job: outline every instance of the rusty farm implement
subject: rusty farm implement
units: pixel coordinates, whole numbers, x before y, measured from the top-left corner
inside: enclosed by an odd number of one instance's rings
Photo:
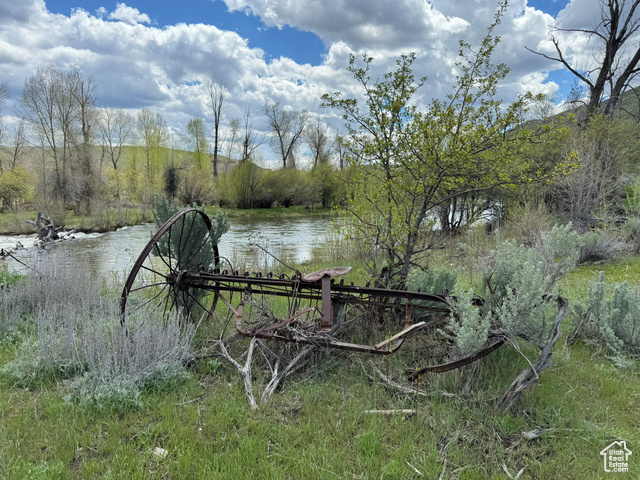
[[[150,240],[135,263],[126,281],[121,298],[121,322],[125,326],[130,315],[140,308],[152,309],[158,317],[164,318],[177,312],[192,318],[210,320],[217,309],[224,309],[228,315],[215,315],[227,319],[221,327],[221,337],[235,328],[239,335],[387,356],[397,351],[407,339],[428,331],[449,318],[451,310],[446,296],[427,293],[346,284],[343,277],[352,269],[347,267],[325,269],[304,275],[294,270],[291,275],[239,272],[230,267],[224,270],[216,240],[211,234],[211,221],[205,213],[197,209],[187,208],[173,215]],[[337,334],[348,321],[347,311],[353,310],[371,324],[386,315],[397,327],[397,331],[381,333],[381,338],[370,344],[356,343]],[[450,362],[412,368],[408,377],[413,378],[425,372],[442,372],[461,367],[489,354],[503,344],[503,339],[496,338],[476,354]]]

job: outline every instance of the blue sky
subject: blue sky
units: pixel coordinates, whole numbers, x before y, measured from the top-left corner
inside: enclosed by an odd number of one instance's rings
[[[221,29],[234,31],[248,39],[251,46],[263,49],[269,58],[288,57],[299,63],[321,64],[323,55],[328,51],[320,38],[312,32],[305,32],[289,26],[267,28],[258,16],[240,11],[230,12],[222,0],[184,0],[177,2],[162,0],[158,1],[148,0],[131,0],[124,3],[147,14],[150,18],[152,25],[163,27],[180,23],[194,24],[201,23],[213,25]],[[50,12],[69,15],[72,10],[79,7],[89,12],[95,12],[102,7],[112,12],[121,1],[79,0],[47,0],[46,5]]]
[[[455,80],[455,66],[460,38],[476,44],[482,39],[496,12],[497,0],[233,0],[183,0],[179,1],[127,0],[0,0],[0,81],[9,85],[14,106],[26,79],[39,68],[52,64],[61,68],[79,67],[94,79],[99,91],[98,105],[127,109],[134,114],[144,107],[162,115],[177,135],[185,131],[186,123],[196,115],[210,121],[205,85],[209,80],[226,85],[228,92],[222,127],[249,107],[255,112],[254,128],[267,132],[266,120],[259,115],[263,105],[279,102],[287,108],[303,110],[337,128],[339,121],[337,114],[320,108],[321,95],[338,91],[355,96],[361,93],[346,69],[350,54],[373,56],[372,77],[380,77],[394,67],[396,59],[402,54],[417,52],[414,74],[428,79],[417,102],[425,105],[433,98],[444,98]],[[497,32],[503,40],[494,53],[494,63],[506,63],[512,71],[500,87],[499,94],[507,102],[528,91],[557,96],[559,102],[574,81],[559,65],[527,51],[525,47],[552,54],[550,39],[554,26],[577,26],[585,29],[594,24],[599,14],[598,0],[511,0]],[[561,39],[568,58],[585,70],[593,60],[593,47],[578,35],[563,34]]]

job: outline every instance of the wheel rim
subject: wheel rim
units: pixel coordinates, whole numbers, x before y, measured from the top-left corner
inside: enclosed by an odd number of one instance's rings
[[[219,257],[217,245],[212,245],[210,234],[211,222],[205,213],[192,207],[180,211],[171,217],[150,240],[135,263],[125,283],[121,298],[121,323],[124,325],[129,317],[142,309],[165,320],[171,315],[175,315],[179,312],[182,317],[197,321],[204,317],[210,318],[214,304],[214,295],[196,285],[182,281],[186,272],[195,273],[215,269],[219,261]]]

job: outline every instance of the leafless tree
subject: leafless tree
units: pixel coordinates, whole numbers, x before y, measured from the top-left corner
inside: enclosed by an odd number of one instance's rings
[[[283,162],[283,169],[287,166],[288,159],[293,158],[294,151],[297,141],[304,133],[309,114],[305,111],[300,111],[284,110],[279,103],[274,103],[263,107],[263,112],[267,116],[273,135],[270,142],[273,149],[280,157]]]
[[[636,35],[640,26],[640,18],[637,11],[640,0],[600,0],[601,13],[599,22],[592,28],[556,28],[556,32],[569,32],[583,34],[597,41],[594,53],[595,64],[583,70],[570,58],[565,58],[558,36],[552,35],[551,39],[556,51],[556,55],[549,55],[526,48],[536,54],[560,63],[589,88],[589,99],[586,111],[587,119],[598,111],[602,101],[608,96],[609,100],[604,108],[604,114],[611,115],[619,106],[620,96],[639,72],[638,63],[640,59],[640,43]],[[631,52],[627,55],[630,42],[634,42]]]
[[[229,160],[233,158],[234,152],[235,154],[236,145],[240,138],[241,123],[239,118],[233,118],[229,124],[229,132],[225,139],[226,147],[225,149],[226,155]]]
[[[5,103],[8,98],[9,94],[8,86],[6,82],[2,82],[0,85],[0,144],[2,144],[5,136],[5,132],[3,119],[4,109]],[[3,171],[2,161],[0,159],[0,173],[4,172]]]
[[[96,189],[97,176],[93,165],[92,152],[92,126],[95,121],[96,111],[95,103],[97,98],[96,85],[91,76],[85,77],[79,68],[75,68],[68,73],[67,77],[69,84],[68,88],[77,109],[77,121],[80,131],[79,138],[72,138],[77,155],[78,168],[75,175],[78,186],[76,210],[82,209],[83,214],[91,214],[91,205]]]
[[[103,108],[99,110],[97,117],[98,137],[102,150],[104,156],[108,156],[114,169],[117,170],[122,153],[122,149],[126,142],[132,139],[134,129],[135,121],[134,117],[130,114],[121,109],[109,108]]]
[[[331,149],[331,140],[328,131],[330,126],[318,119],[310,120],[304,133],[304,137],[311,152],[314,162],[313,166],[316,167],[316,166],[328,163]]]
[[[26,136],[26,123],[24,119],[19,119],[16,127],[12,145],[12,169],[15,169],[24,151],[25,146],[27,141]]]
[[[218,177],[218,157],[220,133],[220,124],[223,110],[223,106],[227,90],[225,86],[210,80],[207,84],[207,88],[209,95],[209,107],[210,107],[214,117],[213,132],[214,133],[213,164],[213,173],[214,177]]]
[[[64,71],[52,66],[48,66],[39,69],[26,80],[19,105],[22,115],[33,129],[36,137],[40,139],[44,155],[52,160],[54,172],[54,195],[66,205],[77,199],[79,191],[77,182],[73,182],[75,175],[84,173],[86,165],[80,165],[81,169],[72,169],[74,155],[84,161],[88,161],[88,152],[82,150],[88,148],[90,138],[91,114],[95,101],[95,86],[90,78],[84,78],[79,69]]]
[[[241,162],[251,159],[258,148],[266,142],[265,137],[256,132],[253,128],[252,119],[252,109],[250,105],[247,105],[244,110],[243,119],[242,150]]]

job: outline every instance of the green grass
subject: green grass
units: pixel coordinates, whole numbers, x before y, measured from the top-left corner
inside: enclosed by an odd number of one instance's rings
[[[330,357],[312,371],[311,379],[291,379],[270,405],[253,412],[247,409],[240,380],[226,365],[211,372],[204,361],[197,366],[192,379],[175,390],[145,393],[143,407],[136,410],[99,410],[64,402],[65,385],[53,384],[30,391],[14,387],[5,379],[0,379],[0,478],[237,478],[310,479],[341,478],[418,478],[410,464],[428,478],[437,478],[443,467],[442,452],[447,445],[447,478],[507,478],[502,467],[503,462],[513,474],[525,467],[523,478],[595,478],[603,476],[599,451],[615,439],[625,439],[633,452],[639,443],[637,397],[640,387],[637,372],[621,372],[583,346],[576,346],[556,358],[558,366],[545,372],[541,384],[528,392],[512,415],[494,412],[491,395],[508,383],[494,380],[497,367],[507,376],[516,374],[525,364],[506,349],[483,363],[478,376],[479,387],[494,386],[465,398],[434,397],[416,402],[410,397],[394,394],[368,380],[355,359]],[[366,414],[364,410],[411,408],[415,406],[418,414],[410,417]],[[520,433],[537,428],[549,428],[547,435],[528,442]],[[153,455],[155,446],[168,450],[166,459]],[[458,372],[449,384],[461,383],[465,377]]]
[[[70,211],[58,212],[48,211],[56,225],[64,225],[68,230],[75,227],[84,232],[101,232],[113,230],[120,227],[133,225],[153,221],[151,209],[138,207],[127,208],[110,207],[102,209],[90,215],[78,215]],[[259,219],[312,216],[328,216],[335,213],[335,209],[318,206],[311,208],[303,206],[293,206],[288,208],[282,207],[277,207],[266,209],[224,209],[230,218],[250,217]],[[15,234],[31,234],[36,233],[36,229],[25,220],[35,220],[37,212],[33,210],[14,212],[0,212],[0,235]],[[208,214],[213,214],[218,211],[218,207],[209,206],[204,208]]]
[[[476,479],[506,479],[524,468],[521,479],[607,478],[598,452],[614,440],[625,440],[632,452],[640,451],[640,367],[623,371],[616,369],[601,349],[580,343],[564,346],[561,338],[554,353],[555,367],[545,370],[536,386],[529,388],[511,413],[496,412],[494,405],[512,381],[529,364],[512,348],[504,347],[480,362],[468,395],[460,395],[472,366],[440,375],[422,376],[420,386],[431,395],[422,399],[388,390],[365,374],[366,355],[332,352],[319,354],[317,362],[286,381],[271,403],[253,412],[247,407],[241,380],[233,368],[216,360],[201,360],[191,368],[192,378],[175,387],[144,392],[140,408],[114,407],[100,409],[65,399],[70,383],[44,379],[26,390],[0,373],[0,479],[147,478],[384,479],[437,478],[445,468],[445,478]],[[632,255],[606,264],[585,266],[567,275],[560,290],[572,300],[586,293],[587,284],[602,269],[608,281],[626,280],[640,286],[640,257]],[[397,357],[375,358],[381,369],[402,378]],[[13,359],[17,344],[0,340],[0,367]],[[366,409],[416,409],[414,416],[367,414]],[[638,478],[640,463],[632,454],[629,474],[617,474],[615,478]],[[345,280],[363,283],[364,264],[349,263],[358,266]],[[521,433],[543,428],[545,435],[527,441]],[[256,366],[254,383],[258,396],[265,382]],[[303,264],[305,273],[336,262]],[[153,455],[156,446],[169,451],[165,458]],[[531,358],[537,353],[523,345],[523,352]]]
[[[324,216],[335,214],[335,209],[331,208],[323,208],[319,205],[312,207],[298,205],[289,207],[275,207],[264,209],[223,209],[231,219],[241,217],[250,217],[259,219],[262,218],[307,216],[314,215]],[[206,207],[205,211],[210,214],[214,213],[218,207]]]

